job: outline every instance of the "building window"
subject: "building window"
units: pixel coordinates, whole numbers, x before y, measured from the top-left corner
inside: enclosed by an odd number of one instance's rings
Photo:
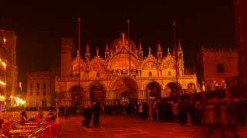
[[[169,70],[168,75],[171,76],[171,72]]]
[[[37,96],[39,96],[39,91],[37,91]]]
[[[34,95],[33,94],[32,90],[30,93],[30,96]]]
[[[44,97],[46,95],[46,91],[44,89],[43,93]]]
[[[149,77],[153,76],[152,75],[152,72],[149,72]]]
[[[225,71],[224,65],[220,63],[218,64],[217,64],[216,68],[216,72],[219,73],[224,73]]]
[[[100,77],[100,73],[97,72],[96,75],[98,77]]]

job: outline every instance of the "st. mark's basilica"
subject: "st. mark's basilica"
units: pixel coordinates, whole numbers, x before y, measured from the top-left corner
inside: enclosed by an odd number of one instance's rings
[[[56,77],[55,82],[56,106],[74,106],[84,104],[95,100],[99,101],[103,104],[109,104],[122,102],[139,101],[145,101],[149,99],[157,99],[189,93],[193,93],[199,90],[198,87],[196,75],[189,75],[185,74],[185,70],[182,46],[180,42],[176,46],[171,49],[167,48],[164,53],[162,47],[158,42],[155,50],[148,48],[148,55],[144,56],[141,43],[137,45],[123,33],[121,36],[105,46],[104,57],[99,56],[99,50],[94,47],[86,46],[85,53],[82,55],[78,49],[77,52],[77,56],[73,58],[73,54],[72,49],[73,43],[72,39],[67,38],[63,38],[61,44],[61,76]],[[96,54],[94,58],[90,56],[91,50],[94,48],[96,49]]]

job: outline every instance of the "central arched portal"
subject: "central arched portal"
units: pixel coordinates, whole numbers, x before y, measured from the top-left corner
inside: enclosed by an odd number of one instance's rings
[[[91,85],[90,90],[90,98],[92,102],[95,101],[99,101],[97,102],[103,103],[105,99],[105,89],[103,85],[99,82],[95,82]]]
[[[82,96],[83,89],[79,86],[75,86],[71,88],[71,106],[76,108],[80,108],[83,97]]]
[[[138,87],[136,81],[129,77],[121,77],[117,79],[112,83],[111,88],[111,89],[115,95],[115,100],[119,100],[121,102],[133,102],[137,101],[138,97]]]
[[[160,84],[155,81],[148,83],[147,88],[146,86],[147,94],[148,98],[151,99],[149,98],[153,99],[157,99],[161,98],[161,88]]]
[[[175,82],[171,82],[167,84],[166,89],[169,93],[170,95],[170,97],[176,97],[180,95],[181,91],[181,86],[177,83]]]

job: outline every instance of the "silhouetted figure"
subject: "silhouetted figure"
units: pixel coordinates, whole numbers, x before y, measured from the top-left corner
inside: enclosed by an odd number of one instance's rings
[[[66,119],[68,119],[69,115],[69,108],[70,107],[66,106],[64,108],[64,114]]]
[[[94,102],[93,105],[93,123],[94,127],[99,127],[100,125],[100,118],[101,106],[99,102]]]
[[[92,108],[90,104],[89,104],[85,106],[83,114],[84,115],[84,119],[82,123],[83,126],[88,127],[90,126],[90,124],[92,117]]]

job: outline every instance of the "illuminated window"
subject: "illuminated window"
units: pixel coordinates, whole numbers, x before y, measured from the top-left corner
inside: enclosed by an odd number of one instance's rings
[[[216,68],[216,72],[219,73],[224,73],[225,71],[224,65],[220,63],[218,64],[217,64]]]

